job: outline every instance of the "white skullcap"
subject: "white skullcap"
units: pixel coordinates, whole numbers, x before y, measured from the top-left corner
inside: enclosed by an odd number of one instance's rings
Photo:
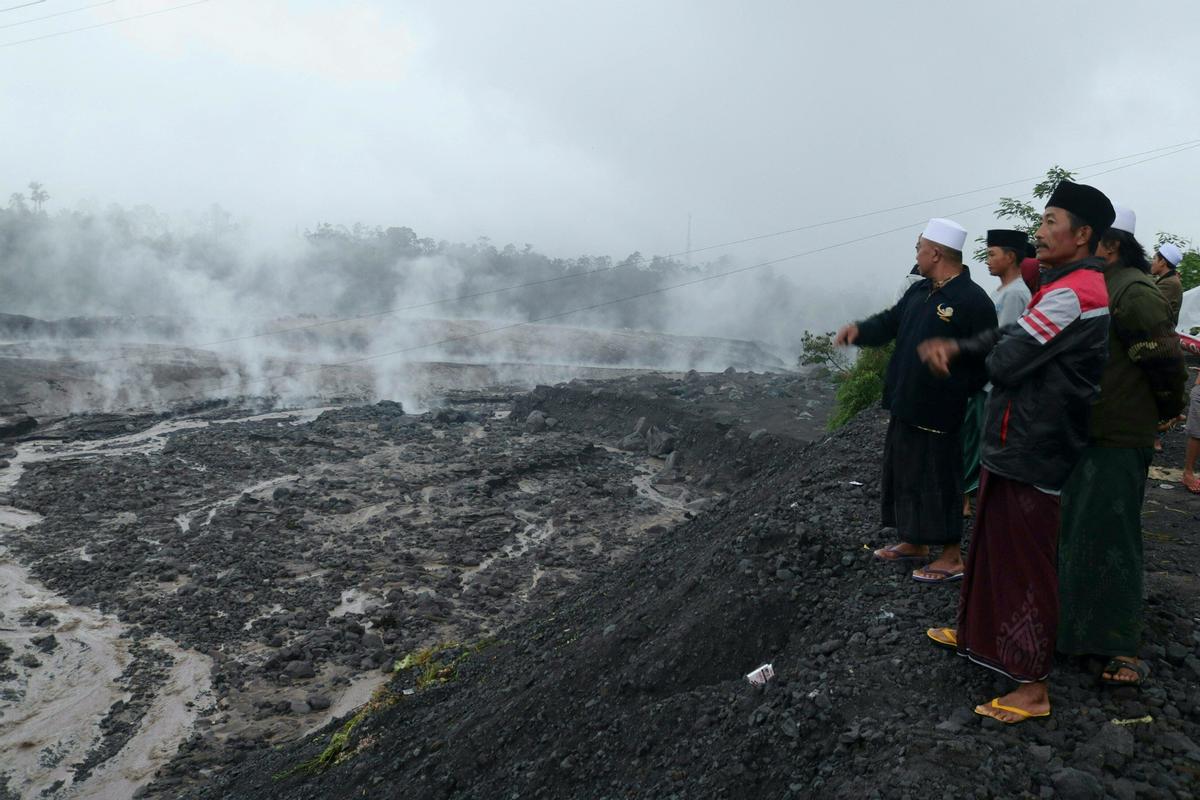
[[[1131,235],[1135,235],[1136,216],[1133,210],[1113,202],[1116,213],[1115,219],[1110,228],[1126,232]]]
[[[962,251],[967,235],[967,230],[952,220],[941,218],[931,218],[928,223],[922,235],[924,239],[937,243],[957,251]]]
[[[1178,266],[1182,259],[1182,253],[1176,245],[1171,243],[1164,243],[1158,249],[1158,254],[1161,256],[1174,267]]]

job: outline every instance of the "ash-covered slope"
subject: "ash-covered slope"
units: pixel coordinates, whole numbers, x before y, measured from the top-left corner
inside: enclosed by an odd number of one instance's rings
[[[400,672],[387,695],[329,750],[336,724],[295,746],[255,755],[191,796],[198,798],[519,797],[1192,797],[1200,771],[1197,631],[1196,555],[1183,556],[1170,577],[1150,575],[1147,637],[1156,675],[1146,690],[1099,691],[1092,674],[1063,662],[1053,678],[1051,720],[1008,728],[972,715],[971,708],[1002,687],[989,673],[929,644],[922,632],[929,625],[952,623],[957,590],[916,585],[904,571],[871,561],[869,547],[876,545],[876,478],[885,417],[868,412],[831,438],[806,447],[769,434],[756,436],[701,420],[679,436],[683,463],[709,471],[718,458],[746,481],[717,507],[659,536],[614,571],[582,584],[562,600],[501,633],[497,642],[460,665],[453,681],[407,695],[413,671]],[[645,412],[584,388],[561,387],[534,393],[531,403],[567,420],[589,410],[612,419]],[[778,676],[764,687],[752,687],[741,675],[769,661]],[[330,766],[296,769],[325,753]]]

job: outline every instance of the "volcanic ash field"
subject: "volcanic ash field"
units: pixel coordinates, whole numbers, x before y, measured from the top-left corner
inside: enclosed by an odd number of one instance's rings
[[[1200,790],[1200,598],[1196,551],[1200,499],[1184,494],[1170,470],[1182,457],[1182,434],[1172,433],[1151,477],[1146,508],[1148,658],[1155,671],[1146,689],[1099,690],[1095,664],[1060,661],[1052,681],[1053,718],[1010,728],[979,719],[969,709],[1003,687],[991,674],[925,642],[924,628],[953,622],[957,588],[919,586],[901,569],[871,561],[869,550],[889,540],[878,528],[878,462],[887,416],[871,410],[831,437],[822,431],[832,387],[815,377],[734,373],[637,374],[536,388],[446,391],[435,409],[417,415],[390,401],[288,410],[212,403],[171,415],[73,415],[21,432],[0,450],[0,603],[0,740],[5,797],[305,798],[678,797],[1194,797]],[[758,688],[742,676],[769,661],[777,677]]]

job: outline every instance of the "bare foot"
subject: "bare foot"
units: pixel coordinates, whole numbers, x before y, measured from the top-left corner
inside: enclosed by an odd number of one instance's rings
[[[1022,722],[1032,717],[1048,716],[1051,710],[1046,683],[1042,681],[1020,685],[1012,692],[976,707],[975,712],[1010,724]]]

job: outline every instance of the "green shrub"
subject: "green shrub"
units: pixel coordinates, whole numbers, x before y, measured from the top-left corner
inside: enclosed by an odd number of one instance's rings
[[[828,429],[837,430],[860,412],[872,406],[882,399],[885,373],[894,348],[894,343],[882,347],[861,349],[855,362],[847,371],[836,375],[837,388],[834,409],[828,421]]]

